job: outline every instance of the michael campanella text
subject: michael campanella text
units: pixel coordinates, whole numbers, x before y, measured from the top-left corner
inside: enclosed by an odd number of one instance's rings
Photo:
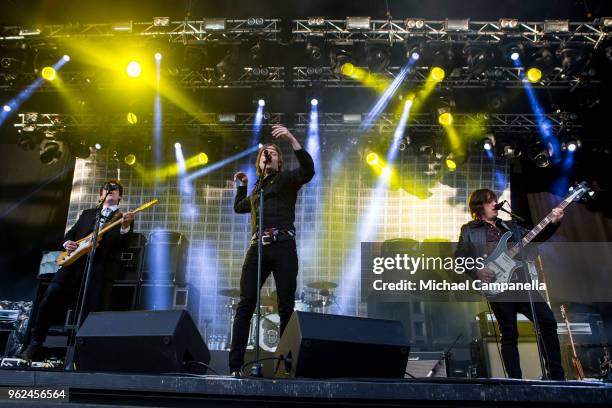
[[[385,282],[382,280],[373,280],[373,289],[376,291],[470,291],[468,290],[485,291],[518,291],[541,290],[546,290],[546,283],[535,280],[528,282],[484,282],[480,280],[467,280],[460,282],[451,282],[444,280],[440,281],[436,280],[421,280],[417,282],[414,281],[402,280],[394,282]]]

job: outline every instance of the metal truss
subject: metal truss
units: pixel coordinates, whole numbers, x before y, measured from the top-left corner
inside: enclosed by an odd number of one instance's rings
[[[404,20],[369,20],[366,29],[348,29],[346,20],[328,20],[321,17],[318,23],[307,20],[292,20],[292,41],[307,41],[313,38],[322,38],[326,41],[335,43],[374,42],[401,43],[407,40],[424,40],[449,43],[496,44],[508,39],[537,44],[545,40],[552,44],[585,43],[596,47],[611,34],[603,30],[597,21],[587,22],[554,21],[534,22],[516,22],[516,26],[502,28],[501,21],[437,20],[408,19]],[[128,22],[93,24],[44,25],[36,27],[4,27],[5,36],[0,37],[0,41],[24,40],[42,38],[93,37],[106,37],[132,35],[146,37],[166,37],[171,42],[181,43],[200,42],[239,42],[255,37],[271,41],[279,41],[281,19],[251,18],[249,19],[209,19],[176,21]],[[420,22],[417,26],[412,26],[407,22],[411,20]]]
[[[610,33],[602,30],[597,22],[567,22],[567,31],[552,31],[548,28],[552,22],[517,22],[514,28],[501,28],[501,22],[462,20],[467,29],[449,29],[449,20],[426,20],[412,19],[420,22],[419,27],[408,28],[407,22],[411,19],[401,20],[370,20],[369,28],[363,30],[347,29],[346,20],[321,20],[317,26],[308,20],[295,20],[293,28],[294,41],[306,41],[316,38],[322,38],[330,42],[350,43],[355,42],[376,42],[401,43],[410,40],[428,40],[433,42],[483,44],[496,44],[508,39],[536,44],[545,41],[552,44],[573,43],[582,42],[597,47]]]
[[[520,88],[524,87],[525,68],[521,67],[494,67],[479,75],[474,75],[467,67],[455,68],[439,86],[455,88],[484,88],[498,86],[508,88]],[[362,82],[334,72],[330,67],[293,67],[294,84],[299,87],[309,86],[334,87],[365,87]],[[600,81],[571,75],[565,75],[558,68],[553,75],[542,79],[540,82],[531,85],[535,88],[563,89],[585,85],[597,86]],[[403,84],[419,86],[427,80],[432,67],[419,66],[414,68],[412,73],[404,79]],[[369,83],[384,85],[393,80],[401,71],[401,67],[390,67],[379,73],[373,73]],[[367,67],[360,68],[367,73]]]
[[[103,126],[107,129],[148,129],[152,127],[152,117],[146,117],[138,121],[149,125],[128,125],[123,114],[102,115],[88,114],[59,114],[30,112],[19,114],[14,127],[21,131],[46,131],[61,130],[66,131]],[[255,113],[241,113],[223,114],[226,120],[222,120],[219,113],[197,113],[192,115],[165,115],[162,119],[163,127],[169,128],[184,127],[196,128],[201,127],[232,131],[250,131],[254,125]],[[469,114],[455,113],[454,118],[454,126],[459,130],[472,126],[476,123],[486,123],[486,127],[492,131],[513,132],[522,133],[537,130],[539,120],[544,119],[533,114]],[[319,112],[319,130],[327,132],[335,132],[358,131],[361,127],[361,120],[347,123],[345,114]],[[425,113],[411,115],[408,125],[409,131],[434,133],[443,130],[433,115]],[[383,113],[372,128],[380,132],[392,132],[398,121],[396,114]],[[546,115],[545,118],[553,131],[557,133],[563,129],[580,127],[579,125],[566,123],[560,115]],[[296,129],[303,130],[309,125],[310,113],[296,113],[293,117]],[[266,122],[270,124],[287,123],[287,113],[266,113]],[[365,113],[352,118],[366,118]]]
[[[282,20],[258,18],[259,22],[254,19],[216,19],[200,20],[166,21],[167,25],[159,25],[154,22],[135,22],[131,21],[114,23],[46,25],[35,27],[4,27],[4,31],[7,35],[0,37],[0,41],[31,40],[42,38],[60,39],[69,37],[74,38],[102,38],[128,36],[130,35],[150,38],[159,37],[164,37],[171,42],[179,43],[208,42],[237,42],[255,37],[266,40],[275,41],[280,31],[279,25]],[[219,23],[223,22],[223,29],[219,28]]]

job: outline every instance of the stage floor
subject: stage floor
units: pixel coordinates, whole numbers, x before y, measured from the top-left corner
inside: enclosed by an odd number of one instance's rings
[[[348,406],[482,407],[496,407],[555,406],[592,406],[612,404],[612,384],[597,382],[554,382],[495,379],[465,379],[449,378],[390,380],[372,379],[337,379],[333,380],[232,378],[223,376],[154,375],[3,369],[0,373],[0,387],[69,387],[70,403],[62,403],[25,401],[20,404],[4,399],[0,399],[0,406],[60,406],[65,405],[162,407],[221,406],[230,407],[261,406],[271,407],[292,405],[300,407],[313,406]]]

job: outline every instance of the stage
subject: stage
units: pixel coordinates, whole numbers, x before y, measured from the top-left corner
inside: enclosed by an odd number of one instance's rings
[[[522,407],[536,404],[540,407],[581,406],[609,405],[612,400],[612,385],[599,382],[553,382],[495,379],[456,379],[448,378],[399,380],[375,379],[336,379],[332,380],[235,378],[224,376],[146,375],[102,373],[1,370],[0,374],[0,387],[69,387],[70,404],[86,404],[90,406],[161,406],[165,407],[188,406],[279,406],[289,404],[293,406],[413,406],[417,407],[486,406]],[[59,406],[54,403],[42,403],[27,402],[28,406]],[[16,406],[14,401],[1,400],[0,406]]]

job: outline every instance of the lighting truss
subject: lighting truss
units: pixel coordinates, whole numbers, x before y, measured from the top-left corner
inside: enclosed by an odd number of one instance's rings
[[[308,24],[308,20],[293,20],[293,36],[295,41],[307,41],[313,37],[321,37],[330,42],[367,42],[386,41],[390,43],[402,43],[407,40],[426,40],[449,43],[492,44],[500,43],[504,38],[511,38],[518,41],[522,40],[528,43],[539,43],[544,40],[552,44],[560,44],[570,42],[580,42],[590,44],[596,47],[610,34],[601,29],[596,22],[568,22],[568,32],[548,32],[546,28],[548,22],[521,22],[513,29],[502,28],[499,21],[468,21],[468,29],[463,31],[453,31],[446,28],[446,20],[424,20],[421,27],[408,28],[405,23],[407,20],[370,20],[370,30],[352,31],[345,29],[345,20],[325,20],[322,25],[313,26]]]
[[[503,86],[507,88],[523,88],[524,67],[493,67],[478,75],[472,74],[466,66],[455,69],[446,77],[441,85],[454,88],[485,88],[493,86]],[[364,87],[363,82],[336,73],[329,67],[322,67],[319,73],[313,73],[309,67],[293,67],[295,86],[301,87],[315,85],[325,87]],[[559,68],[554,74],[531,86],[535,88],[565,88],[583,85],[597,86],[600,81],[593,79],[567,75],[563,76]],[[420,66],[413,68],[413,73],[402,82],[407,85],[420,86],[428,77],[432,67]],[[391,82],[399,73],[403,67],[389,67],[382,72],[377,72],[376,77],[382,84]],[[360,68],[367,72],[367,67]]]
[[[409,26],[405,22],[409,20],[370,20],[369,29],[357,30],[346,29],[346,20],[329,20],[322,18],[318,25],[308,19],[292,20],[292,40],[300,42],[320,37],[331,43],[372,42],[402,43],[406,40],[427,40],[447,43],[494,44],[500,43],[505,38],[537,44],[544,40],[553,45],[572,43],[590,44],[596,48],[612,34],[603,30],[596,21],[590,22],[567,22],[568,31],[550,31],[551,21],[525,22],[518,21],[515,28],[502,28],[501,21],[468,21],[467,30],[456,31],[447,29],[447,20],[421,20],[417,26]],[[206,19],[200,20],[169,21],[165,26],[156,25],[154,21],[138,22],[89,24],[44,25],[36,27],[22,27],[18,26],[4,27],[5,35],[0,37],[0,41],[35,40],[42,38],[92,37],[103,37],[129,35],[147,37],[168,37],[170,42],[185,43],[192,41],[206,42],[249,41],[255,35],[268,41],[280,41],[280,19],[263,19],[262,25],[249,25],[249,19],[226,19],[224,29],[207,29]]]
[[[19,113],[14,128],[25,131],[61,129],[66,131],[101,126],[112,129],[134,129],[134,126],[126,123],[124,114],[72,114],[32,113]],[[458,130],[471,126],[476,122],[480,123],[485,119],[488,127],[491,131],[515,132],[519,133],[538,130],[538,117],[533,114],[487,114],[484,119],[482,114],[470,113],[453,113],[454,125]],[[234,123],[221,123],[218,118],[218,113],[206,113],[202,112],[191,115],[183,114],[164,115],[162,119],[163,127],[178,128],[182,127],[199,128],[221,128],[225,130],[242,131],[251,131],[254,121],[254,113],[235,113],[236,119]],[[333,113],[319,112],[319,130],[329,132],[352,131],[360,128],[361,123],[345,123],[344,118],[345,113]],[[408,128],[412,131],[433,133],[441,129],[436,120],[429,113],[420,113],[409,116]],[[397,117],[391,113],[383,113],[373,128],[385,132],[392,132],[397,122]],[[578,129],[582,126],[573,123],[569,124],[558,115],[545,115],[556,134],[563,129]],[[308,126],[310,118],[310,112],[295,113],[294,118],[295,128],[304,130]],[[283,113],[269,113],[269,118],[266,119],[268,124],[287,123],[287,115]],[[152,123],[152,117],[143,117],[143,123]],[[146,129],[146,126],[139,126],[138,129]],[[366,113],[360,115],[365,118]]]

